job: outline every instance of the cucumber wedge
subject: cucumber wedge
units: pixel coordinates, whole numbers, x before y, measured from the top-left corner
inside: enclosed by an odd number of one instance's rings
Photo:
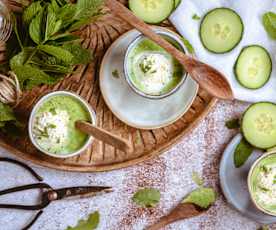
[[[247,141],[252,145],[258,148],[263,149],[268,149],[276,146],[276,105],[272,103],[268,102],[260,102],[252,105],[246,110],[243,116],[241,124],[241,129],[244,136]]]
[[[145,22],[148,23],[152,24],[156,24],[160,23],[169,17],[172,12],[175,8],[175,0],[129,0],[129,7],[134,14]]]
[[[252,45],[243,48],[238,58],[234,67],[235,76],[237,80],[243,87],[251,89],[257,89],[263,87],[268,81],[270,77],[272,69],[272,63],[270,55],[266,49],[258,45]]]
[[[241,40],[243,35],[244,26],[241,18],[236,12],[231,9],[227,8],[215,8],[207,13],[203,18],[200,27],[200,38],[202,43],[205,48],[211,52],[216,53],[224,53],[229,52],[237,46]]]

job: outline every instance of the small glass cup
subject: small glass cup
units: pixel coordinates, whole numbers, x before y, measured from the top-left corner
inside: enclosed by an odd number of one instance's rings
[[[9,39],[12,29],[12,24],[11,15],[9,10],[5,3],[2,1],[0,1],[0,44],[4,43]]]

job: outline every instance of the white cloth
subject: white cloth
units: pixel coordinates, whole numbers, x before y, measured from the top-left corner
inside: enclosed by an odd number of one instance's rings
[[[263,101],[267,101],[276,102],[276,41],[269,38],[262,24],[262,15],[268,11],[276,12],[276,0],[182,0],[181,4],[171,16],[170,19],[179,32],[181,34],[193,45],[196,55],[200,60],[213,66],[226,75],[231,85],[236,99],[250,102]],[[207,51],[202,45],[199,36],[199,32],[200,20],[195,20],[191,18],[195,13],[202,18],[206,12],[217,7],[227,7],[233,9],[241,16],[244,24],[244,34],[242,40],[236,48],[230,52],[225,54],[214,54]],[[263,88],[256,90],[251,90],[243,88],[236,80],[233,71],[234,64],[242,48],[251,44],[258,44],[266,48],[269,52],[271,56],[273,65],[273,70],[269,81]]]

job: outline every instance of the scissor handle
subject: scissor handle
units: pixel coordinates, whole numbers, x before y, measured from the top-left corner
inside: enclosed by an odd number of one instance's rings
[[[52,187],[45,183],[35,183],[37,184],[32,184],[15,187],[7,189],[0,191],[0,196],[2,195],[24,191],[34,189],[51,189],[52,191]],[[46,199],[42,199],[42,201],[40,204],[34,205],[28,205],[10,204],[0,204],[0,208],[16,209],[25,210],[40,210],[46,207],[50,202],[50,200]]]

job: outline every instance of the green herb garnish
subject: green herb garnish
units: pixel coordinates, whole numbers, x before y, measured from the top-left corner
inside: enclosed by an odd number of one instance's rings
[[[112,76],[115,78],[119,78],[120,76],[119,75],[119,71],[116,69],[112,71]]]
[[[191,44],[186,38],[182,37],[181,38],[181,39],[183,43],[187,49],[190,54],[194,54],[195,52],[195,51],[192,45]]]
[[[143,188],[145,189],[138,190],[131,199],[137,204],[144,207],[154,207],[159,203],[160,199],[160,193],[157,189],[151,188]]]
[[[77,225],[78,226],[72,227],[67,227],[67,229],[65,230],[93,230],[97,228],[100,220],[100,215],[98,211],[94,212],[95,213],[90,214],[87,220],[80,220]]]
[[[229,129],[233,129],[240,128],[240,120],[238,119],[233,119],[226,121],[225,126]]]
[[[276,14],[272,12],[268,12],[264,14],[262,19],[263,25],[265,29],[268,34],[272,39],[276,39]]]
[[[243,137],[240,142],[237,146],[234,153],[234,163],[236,168],[238,168],[242,166],[247,160],[252,153],[253,152],[253,148]]]
[[[196,14],[193,14],[192,19],[196,20],[200,20],[202,18]]]
[[[216,199],[216,194],[212,187],[210,188],[201,187],[191,192],[182,202],[183,203],[192,203],[199,206],[200,207],[206,209],[214,203]]]

